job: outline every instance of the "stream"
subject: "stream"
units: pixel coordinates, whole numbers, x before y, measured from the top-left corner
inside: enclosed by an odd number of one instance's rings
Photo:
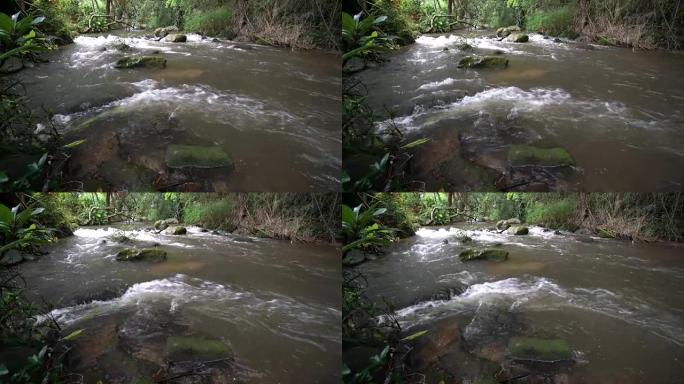
[[[85,375],[85,383],[95,383],[99,380],[109,383],[147,383],[154,373],[169,361],[214,360],[225,356],[225,348],[232,350],[234,361],[212,371],[211,382],[272,383],[325,383],[339,381],[340,341],[340,267],[336,249],[332,246],[294,245],[280,241],[203,232],[198,228],[189,226],[187,235],[176,236],[148,230],[138,224],[113,227],[85,227],[77,229],[74,236],[62,240],[35,262],[24,263],[19,269],[29,284],[33,298],[41,298],[56,308],[50,312],[66,333],[84,328],[69,358],[71,370]],[[157,247],[168,252],[167,260],[159,263],[116,261],[115,256],[119,249],[132,246],[149,247]],[[187,351],[173,352],[172,341],[198,344],[212,350],[192,353]],[[133,243],[120,244],[110,239],[123,230]]]
[[[530,34],[528,43],[498,41],[491,32],[478,31],[444,35],[425,35],[389,56],[389,61],[376,65],[357,74],[369,90],[368,104],[381,116],[378,129],[394,125],[410,140],[429,137],[430,142],[419,147],[406,179],[426,183],[425,190],[449,189],[470,190],[516,189],[520,190],[649,191],[677,191],[684,185],[684,55],[680,52],[649,51],[636,53],[629,49],[546,38],[539,34]],[[532,145],[543,148],[564,148],[574,160],[574,167],[539,167],[532,169],[511,163],[507,155],[510,145]],[[460,59],[471,54],[504,57],[509,60],[508,68],[457,69]],[[458,48],[466,41],[473,49]]]
[[[86,139],[71,159],[65,182],[68,189],[94,190],[112,185],[117,189],[140,190],[241,191],[286,191],[338,190],[338,175],[341,162],[340,117],[341,88],[339,56],[319,51],[294,52],[286,49],[207,38],[189,33],[187,43],[156,41],[140,32],[121,32],[117,34],[78,36],[74,43],[48,54],[50,61],[22,71],[14,77],[23,84],[34,108],[46,108],[56,113],[52,121],[68,142]],[[168,161],[170,145],[195,145],[222,151],[230,157],[232,164],[179,164]],[[150,55],[166,58],[166,68],[115,69],[114,62],[127,55]]]
[[[468,351],[488,361],[500,362],[505,359],[507,341],[514,337],[538,337],[564,340],[574,352],[574,362],[561,378],[551,375],[548,383],[680,383],[684,362],[684,266],[681,260],[681,248],[660,244],[631,244],[627,242],[546,230],[530,226],[530,234],[517,236],[489,229],[483,222],[447,227],[425,227],[417,231],[417,235],[394,244],[378,260],[365,262],[357,268],[368,278],[368,295],[383,308],[382,296],[397,307],[393,315],[406,334],[428,329],[428,334],[442,335],[457,323]],[[458,254],[469,247],[493,247],[509,251],[509,260],[498,262],[488,260],[460,262]],[[439,351],[447,371],[467,362],[461,355],[449,366],[449,346]],[[479,382],[468,372],[455,372],[466,382]],[[468,235],[473,241],[464,244],[456,238]]]

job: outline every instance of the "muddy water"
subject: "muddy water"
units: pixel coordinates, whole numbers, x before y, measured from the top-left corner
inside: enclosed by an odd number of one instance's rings
[[[577,43],[568,41],[555,42],[533,33],[528,43],[515,43],[489,38],[484,31],[473,34],[421,36],[416,42],[392,55],[389,61],[358,74],[370,90],[368,99],[378,114],[388,117],[387,110],[393,111],[393,123],[410,138],[427,137],[433,141],[420,149],[408,179],[425,181],[431,191],[440,187],[493,189],[495,179],[502,174],[522,173],[520,182],[540,180],[552,189],[601,191],[626,190],[643,191],[680,190],[684,181],[684,54],[662,52],[633,52],[629,49]],[[512,144],[531,144],[543,147],[564,147],[576,161],[576,168],[561,170],[549,169],[539,170],[511,169],[506,160],[507,149]],[[491,55],[497,52],[510,60],[507,69],[458,69],[457,62],[467,54]],[[474,51],[461,51],[456,46],[466,41],[474,47]]]
[[[572,367],[569,383],[677,383],[684,365],[684,263],[681,258],[681,249],[660,245],[632,245],[626,242],[545,232],[540,228],[532,228],[529,236],[516,236],[484,230],[483,224],[420,229],[415,237],[404,240],[395,245],[380,259],[364,263],[359,267],[369,280],[368,294],[381,305],[380,297],[385,297],[397,305],[395,316],[407,333],[425,329],[438,333],[441,325],[458,322],[469,347],[475,350],[492,345],[506,344],[509,337],[524,336],[565,339],[577,355],[577,363]],[[461,262],[457,255],[468,247],[491,247],[497,245],[511,253],[505,262]],[[455,240],[463,233],[475,240],[467,246]],[[435,296],[452,289],[451,298]]]
[[[74,237],[62,240],[45,256],[34,262],[23,264],[20,269],[32,290],[32,295],[42,297],[57,308],[50,313],[66,331],[84,328],[84,334],[78,339],[72,359],[72,369],[86,375],[86,383],[94,383],[101,379],[113,383],[129,383],[152,375],[169,360],[167,342],[172,336],[189,336],[218,341],[232,349],[235,356],[234,376],[238,383],[290,383],[313,382],[323,383],[339,381],[340,341],[340,323],[339,260],[333,247],[294,245],[277,241],[257,239],[247,242],[242,239],[202,232],[190,227],[188,236],[174,236],[132,229],[125,232],[139,246],[155,244],[169,253],[167,261],[155,264],[115,261],[115,253],[124,246],[107,240],[120,230],[109,227],[90,227],[77,230]],[[217,355],[200,359],[211,360]]]
[[[76,38],[75,43],[50,54],[50,62],[22,72],[18,76],[26,87],[33,104],[54,110],[57,127],[71,140],[88,139],[73,161],[69,181],[82,182],[90,189],[108,185],[137,190],[170,189],[256,191],[337,189],[341,155],[340,134],[340,73],[339,56],[321,52],[293,52],[283,49],[221,40],[217,42],[190,33],[187,43],[173,43],[146,39],[139,33],[121,35],[89,35]],[[219,146],[234,160],[234,169],[169,169],[165,161],[165,151],[169,144]],[[167,58],[167,68],[122,70],[112,68],[117,59],[130,54],[149,54]],[[126,43],[131,48],[121,51],[113,46],[117,43]]]

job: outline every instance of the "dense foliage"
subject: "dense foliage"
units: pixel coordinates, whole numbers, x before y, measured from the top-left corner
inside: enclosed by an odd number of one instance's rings
[[[532,30],[556,36],[575,38],[581,35],[600,43],[633,46],[639,48],[664,47],[670,49],[682,49],[684,42],[684,13],[681,9],[681,2],[677,0],[612,0],[602,1],[580,0],[485,0],[481,1],[465,0],[363,0],[345,4],[345,11],[350,13],[363,12],[372,15],[387,15],[392,22],[387,24],[386,33],[401,36],[414,36],[419,32],[447,32],[456,28],[472,26],[494,28],[516,25]]]

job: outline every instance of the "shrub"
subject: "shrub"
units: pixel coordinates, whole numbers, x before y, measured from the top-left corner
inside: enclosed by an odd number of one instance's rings
[[[229,32],[232,24],[232,10],[228,5],[207,10],[199,11],[194,11],[184,18],[184,29],[189,31],[198,32],[214,36],[219,35],[224,35]]]
[[[542,32],[554,36],[564,36],[573,34],[573,28],[575,11],[575,7],[570,5],[543,10],[537,10],[528,16],[525,23],[527,30]]]
[[[567,228],[573,220],[575,214],[576,202],[568,197],[560,200],[544,202],[537,202],[528,206],[526,212],[526,222],[533,224],[541,224],[551,228]]]

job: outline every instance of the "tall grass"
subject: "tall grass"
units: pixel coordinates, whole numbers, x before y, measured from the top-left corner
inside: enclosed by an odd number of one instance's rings
[[[223,6],[206,10],[196,10],[184,18],[184,29],[188,31],[198,32],[213,36],[225,36],[231,38],[235,37],[231,30],[231,26],[233,21],[233,17],[232,8],[228,5]]]
[[[575,215],[576,203],[574,199],[570,198],[563,198],[559,200],[544,202],[537,202],[528,206],[526,210],[526,221],[531,224],[537,224],[556,229],[561,228],[572,229],[576,228],[573,222]]]
[[[525,26],[527,30],[540,32],[554,36],[571,36],[575,35],[573,31],[575,11],[575,6],[571,5],[565,5],[565,6],[543,10],[543,9],[537,10],[526,18],[525,22]]]

